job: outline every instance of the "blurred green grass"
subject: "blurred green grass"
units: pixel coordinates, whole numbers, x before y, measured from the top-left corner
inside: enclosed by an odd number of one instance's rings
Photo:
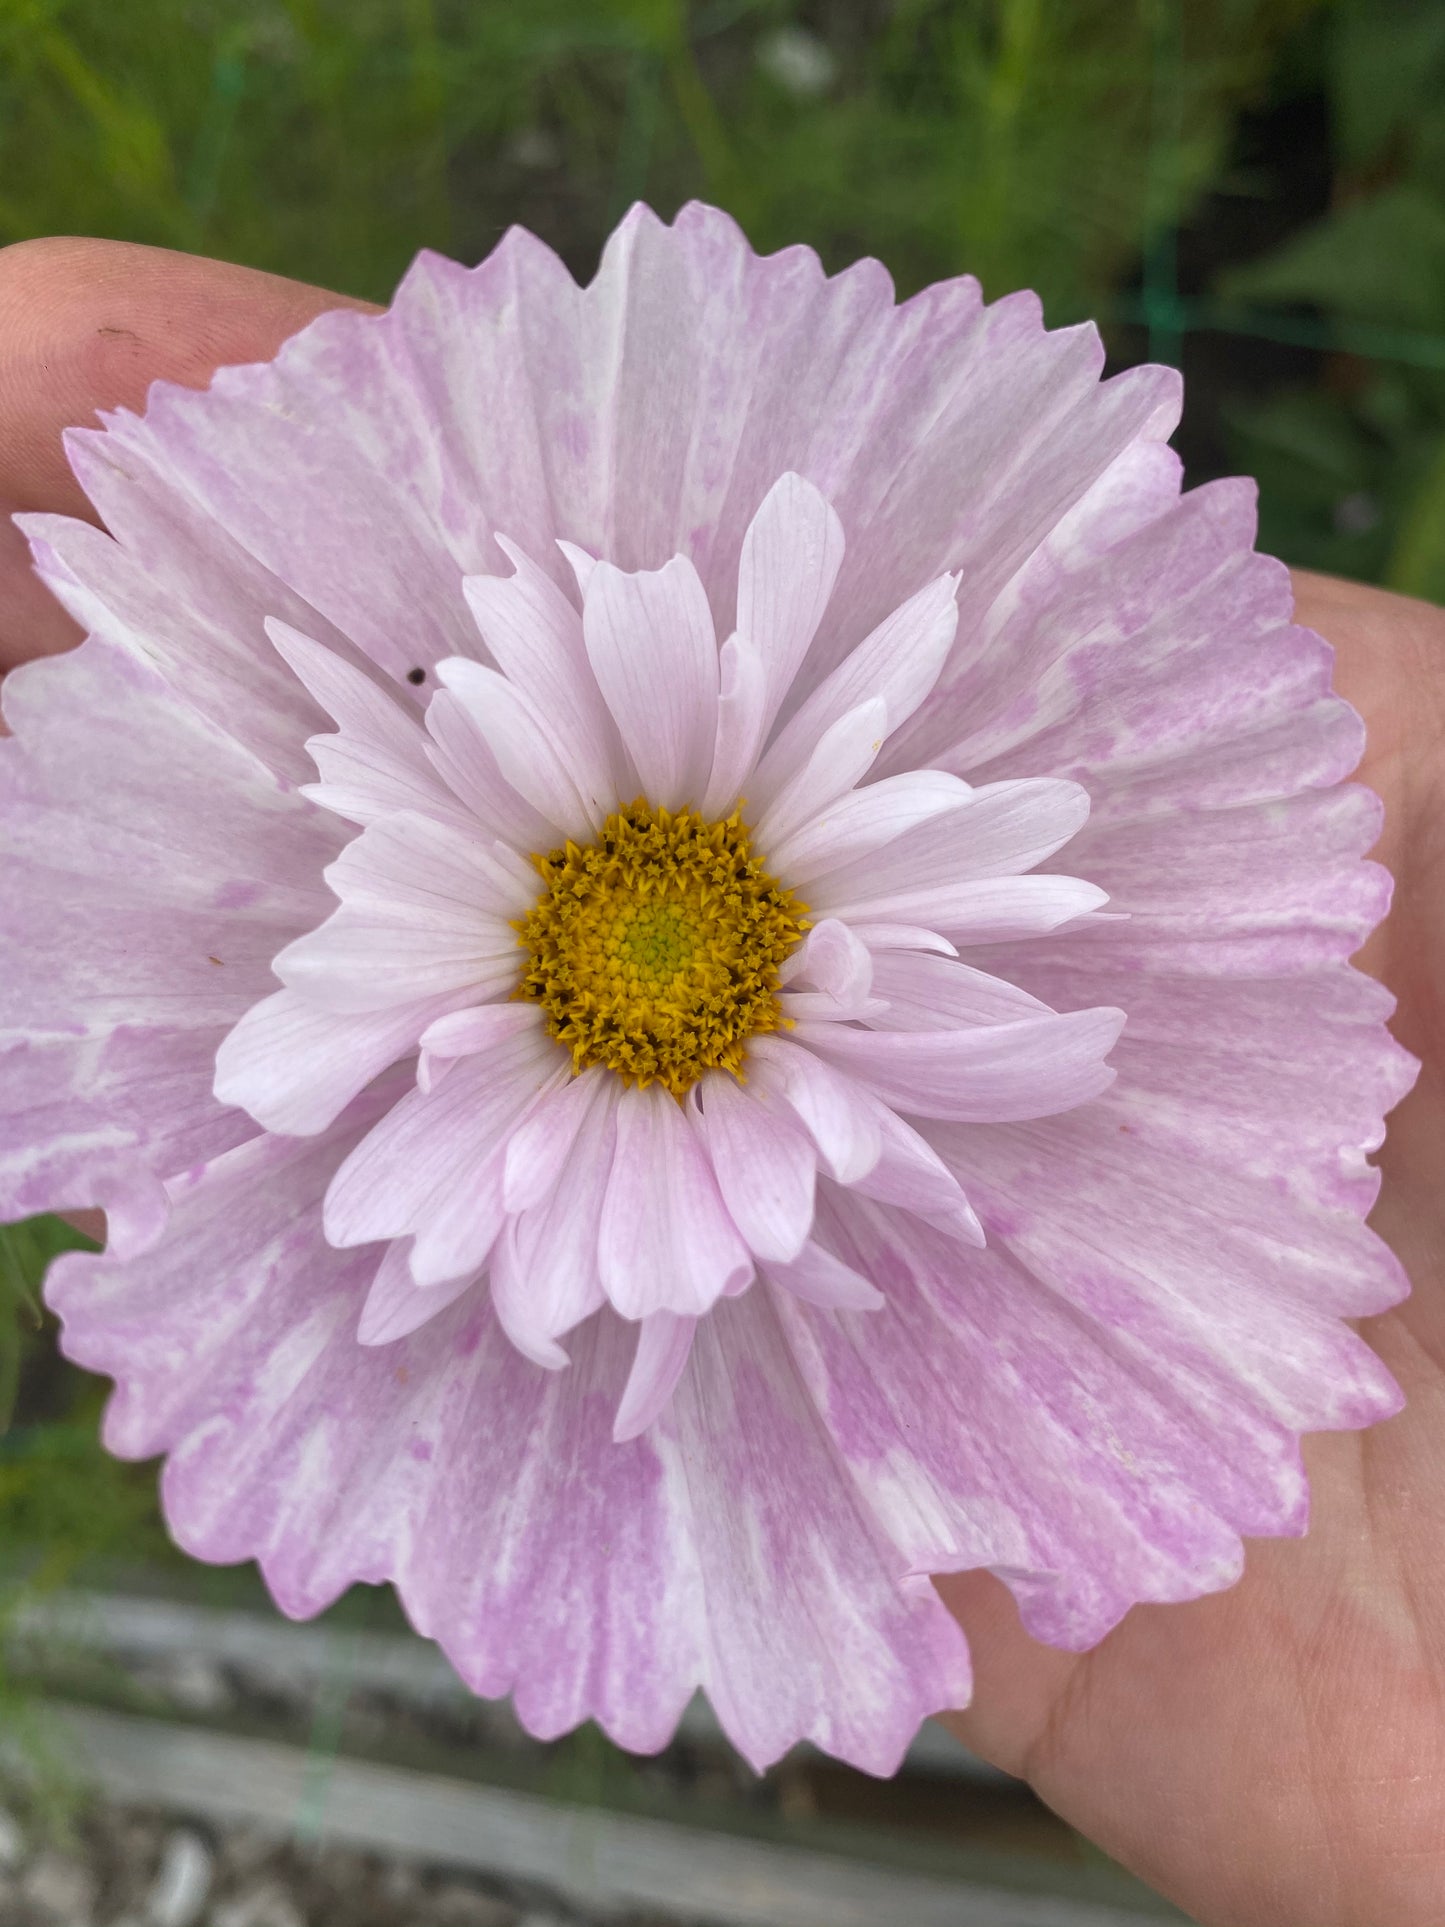
[[[634,197],[668,214],[694,194],[731,208],[760,249],[807,240],[834,269],[864,252],[881,256],[905,293],[941,275],[976,272],[990,296],[1033,285],[1054,325],[1097,313],[1117,359],[1183,357],[1191,398],[1183,438],[1195,475],[1241,466],[1260,477],[1262,542],[1290,559],[1445,599],[1445,7],[1432,0],[797,0],[107,0],[0,0],[0,242],[71,231],[199,251],[383,299],[420,245],[477,260],[512,220],[527,223],[588,274],[607,230]],[[39,1577],[106,1553],[118,1533],[160,1544],[149,1472],[110,1467],[93,1440],[100,1389],[58,1363],[36,1297],[46,1260],[70,1235],[48,1220],[4,1233],[0,1246],[0,1420],[0,1545],[31,1547]]]

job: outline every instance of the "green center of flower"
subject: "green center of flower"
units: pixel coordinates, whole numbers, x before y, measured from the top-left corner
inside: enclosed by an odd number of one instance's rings
[[[739,813],[711,822],[693,810],[654,809],[641,799],[608,817],[595,841],[532,856],[545,886],[533,910],[516,924],[527,959],[517,995],[543,1006],[552,1035],[570,1051],[575,1071],[600,1063],[641,1087],[656,1081],[679,1098],[710,1069],[740,1072],[748,1037],[777,1029],[782,1021],[777,995],[779,966],[807,930],[806,907],[768,875],[753,853]]]

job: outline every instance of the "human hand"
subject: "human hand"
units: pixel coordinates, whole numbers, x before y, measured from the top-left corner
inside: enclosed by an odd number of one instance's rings
[[[1401,880],[1395,911],[1366,959],[1401,997],[1400,1038],[1427,1059],[1420,1085],[1396,1116],[1377,1222],[1413,1273],[1416,1297],[1373,1325],[1371,1337],[1411,1398],[1404,1414],[1375,1431],[1313,1439],[1314,1525],[1306,1541],[1252,1545],[1246,1579],[1233,1591],[1184,1606],[1140,1607],[1092,1654],[1071,1656],[1029,1642],[1002,1587],[978,1574],[944,1584],[975,1645],[979,1693],[958,1727],[976,1748],[1028,1778],[1068,1818],[1213,1927],[1435,1927],[1445,1912],[1445,1594],[1439,1520],[1445,1516],[1445,1015],[1437,986],[1445,982],[1445,614],[1372,591],[1301,577],[1300,615],[1337,645],[1340,686],[1372,726],[1366,775],[1390,812],[1382,857]],[[25,508],[92,514],[64,461],[59,431],[103,406],[140,406],[152,378],[202,383],[216,364],[261,358],[339,297],[233,267],[117,244],[57,240],[0,253],[0,667],[67,644],[77,632],[35,579],[8,514]]]

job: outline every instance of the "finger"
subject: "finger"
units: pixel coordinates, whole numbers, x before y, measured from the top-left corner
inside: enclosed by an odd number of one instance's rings
[[[124,406],[139,410],[156,378],[203,387],[218,366],[270,358],[285,339],[329,307],[369,305],[258,271],[159,249],[114,242],[62,238],[21,243],[0,251],[0,670],[75,641],[77,630],[32,573],[25,543],[9,518],[16,512],[42,510],[94,517],[63,455],[62,433],[70,425],[94,425],[96,410]]]

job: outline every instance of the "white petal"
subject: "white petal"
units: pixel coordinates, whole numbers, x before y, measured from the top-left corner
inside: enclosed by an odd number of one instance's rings
[[[509,1141],[504,1165],[503,1188],[505,1207],[511,1212],[522,1212],[539,1203],[553,1188],[592,1106],[598,1101],[609,1072],[595,1065],[544,1096]]]
[[[450,691],[440,686],[427,707],[425,721],[428,737],[426,757],[448,789],[490,835],[519,851],[545,851],[558,841],[557,826],[517,792],[505,778],[489,743],[466,706]]]

